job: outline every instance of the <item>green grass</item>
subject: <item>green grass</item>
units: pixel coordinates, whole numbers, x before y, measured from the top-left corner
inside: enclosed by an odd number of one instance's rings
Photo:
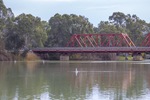
[[[125,56],[118,56],[118,60],[121,61],[125,61]],[[127,57],[129,61],[132,61],[133,59],[133,57],[131,56],[129,56]]]

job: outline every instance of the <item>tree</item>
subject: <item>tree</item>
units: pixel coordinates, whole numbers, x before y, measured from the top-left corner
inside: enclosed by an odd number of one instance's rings
[[[18,29],[17,25],[12,22],[12,23],[9,24],[9,26],[7,26],[7,31],[4,37],[5,37],[5,45],[7,50],[17,50],[21,49],[24,44],[24,42],[23,37],[19,35],[17,29],[18,31]]]
[[[111,33],[109,32],[118,33],[125,33],[129,34],[129,35],[133,41],[136,45],[140,45],[145,33],[148,33],[150,31],[150,27],[149,27],[148,23],[147,23],[143,20],[142,20],[138,17],[135,15],[131,15],[129,14],[125,15],[124,13],[120,12],[115,12],[110,16],[109,17],[109,21],[103,22],[104,21],[100,22],[98,29],[99,29],[99,32],[106,32]]]
[[[127,17],[128,15],[126,22],[126,29],[127,29],[130,36],[133,41],[138,45],[140,45],[142,40],[143,40],[143,38],[144,34],[149,32],[147,23],[143,20],[142,20],[138,17],[136,15],[132,15],[132,16],[128,14]]]
[[[45,23],[47,22],[42,22],[40,18],[39,17],[35,17],[30,14],[22,14],[15,18],[15,19],[12,26],[7,33],[6,37],[7,49],[20,49],[25,47],[26,48],[39,47],[43,47],[45,42],[47,39],[47,28],[46,28],[44,23]]]
[[[114,25],[111,23],[107,21],[101,21],[99,25],[98,24],[98,29],[99,33],[125,33],[125,31],[122,27],[118,27],[118,28]]]
[[[78,16],[73,14],[69,15],[65,14],[64,15],[56,14],[54,16],[50,18],[49,23],[49,24],[51,28],[50,32],[48,34],[48,41],[46,42],[46,46],[66,46],[66,45],[70,38],[73,34],[84,33],[93,33],[93,26],[88,20],[88,19],[83,16]]]
[[[7,26],[9,26],[11,22],[14,17],[14,15],[11,9],[10,8],[6,8],[6,7],[3,2],[4,1],[0,0],[0,49],[5,49],[5,35],[7,31],[8,31]]]
[[[126,15],[124,13],[120,12],[114,12],[112,16],[109,16],[109,21],[118,28],[121,27],[125,27],[126,19]]]

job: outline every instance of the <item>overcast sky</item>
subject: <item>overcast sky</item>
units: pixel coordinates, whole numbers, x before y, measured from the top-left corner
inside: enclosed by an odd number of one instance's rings
[[[41,17],[42,20],[46,20],[47,21],[53,16],[57,13],[64,14],[73,14],[82,15],[90,19],[88,20],[95,26],[97,26],[100,21],[107,21],[109,16],[112,15],[113,12],[122,12],[126,14],[135,14],[142,19],[147,21],[149,24],[150,20],[150,0],[3,0],[7,8],[11,8],[16,17],[17,16],[22,13],[31,14],[35,16]]]

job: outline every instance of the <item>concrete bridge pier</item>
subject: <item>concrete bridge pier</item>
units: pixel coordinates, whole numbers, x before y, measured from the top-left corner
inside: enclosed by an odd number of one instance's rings
[[[60,57],[60,61],[69,61],[69,55],[67,54],[61,54]]]

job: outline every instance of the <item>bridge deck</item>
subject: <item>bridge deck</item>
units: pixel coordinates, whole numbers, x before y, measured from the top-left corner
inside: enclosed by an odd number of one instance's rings
[[[137,52],[139,53],[146,52],[150,52],[150,47],[51,47],[47,48],[38,48],[32,49],[33,52],[38,53],[108,53],[106,52],[113,53],[133,53]]]

